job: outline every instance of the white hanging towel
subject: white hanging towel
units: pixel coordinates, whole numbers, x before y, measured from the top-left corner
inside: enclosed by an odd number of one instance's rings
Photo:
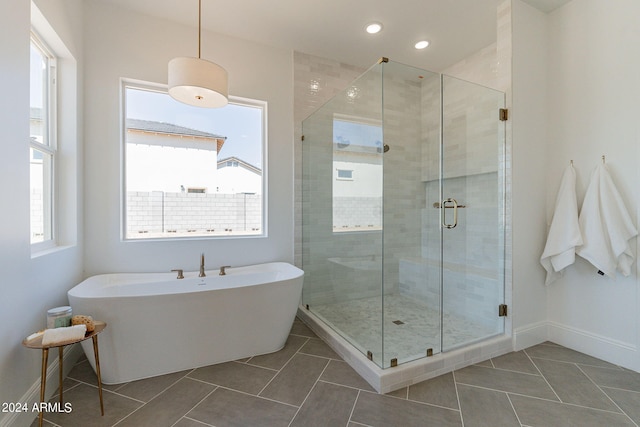
[[[578,212],[576,192],[576,175],[573,166],[569,165],[563,175],[556,200],[554,213],[548,235],[546,245],[540,260],[547,273],[545,284],[550,284],[562,275],[563,269],[574,263],[576,247],[582,245],[583,241],[578,221]]]
[[[628,241],[638,234],[626,209],[622,198],[615,186],[610,176],[605,164],[599,164],[591,177],[580,214],[579,221],[584,241],[584,245],[577,250],[577,254],[588,261],[598,269],[598,273],[615,279],[616,269],[625,276],[629,275],[634,256]]]

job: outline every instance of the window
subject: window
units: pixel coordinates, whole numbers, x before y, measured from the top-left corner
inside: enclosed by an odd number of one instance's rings
[[[335,114],[333,121],[333,165],[336,172],[334,177],[333,188],[333,232],[371,231],[382,229],[382,162],[383,158],[382,127],[379,121],[364,118]]]
[[[124,191],[123,234],[125,239],[180,238],[188,237],[260,236],[265,234],[264,217],[265,206],[264,187],[265,131],[266,103],[247,99],[231,98],[229,104],[223,108],[207,109],[189,106],[173,100],[163,88],[124,81],[123,88]]]
[[[337,179],[346,180],[353,180],[353,170],[337,169]]]
[[[50,49],[32,32],[30,47],[30,196],[30,242],[44,247],[54,245],[54,172],[56,152],[56,92],[55,88],[56,78],[56,58],[52,55]]]

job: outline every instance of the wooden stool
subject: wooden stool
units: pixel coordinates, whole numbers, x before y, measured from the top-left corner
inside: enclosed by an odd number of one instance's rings
[[[101,321],[95,321],[95,327],[94,331],[88,332],[83,338],[46,345],[42,344],[43,334],[29,340],[25,339],[22,343],[27,348],[42,349],[42,361],[41,376],[40,399],[41,405],[44,401],[45,397],[47,366],[48,362],[48,353],[50,348],[58,347],[59,359],[59,401],[62,406],[63,402],[63,348],[68,345],[74,344],[85,340],[91,338],[93,342],[96,369],[98,384],[101,413],[104,417],[102,387],[99,360],[98,343],[98,339],[97,335],[106,328],[106,323]],[[43,412],[41,407],[39,415],[39,426],[41,427],[43,423]]]

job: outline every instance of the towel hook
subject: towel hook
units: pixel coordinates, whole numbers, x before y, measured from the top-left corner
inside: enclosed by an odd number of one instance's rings
[[[570,165],[573,166],[574,164],[573,160],[570,160]]]
[[[602,163],[605,164],[605,155],[602,155]]]

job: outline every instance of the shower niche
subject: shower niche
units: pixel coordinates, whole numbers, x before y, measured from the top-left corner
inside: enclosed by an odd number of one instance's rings
[[[302,267],[305,272],[302,310],[347,342],[357,352],[383,370],[420,359],[453,352],[504,334],[505,266],[505,123],[500,113],[505,107],[505,95],[501,92],[445,75],[382,59],[303,122],[302,161]]]

